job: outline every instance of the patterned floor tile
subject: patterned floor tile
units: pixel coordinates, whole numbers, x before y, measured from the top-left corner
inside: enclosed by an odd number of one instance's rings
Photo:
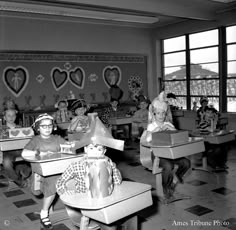
[[[32,199],[25,199],[27,200],[23,200],[14,202],[12,203],[18,208],[20,208],[33,205],[38,204]]]
[[[40,215],[36,213],[32,212],[30,213],[26,213],[25,216],[26,216],[32,221],[39,220],[40,219]]]
[[[213,210],[207,208],[199,205],[194,205],[196,206],[193,206],[189,208],[185,209],[187,211],[198,216],[201,216],[211,212],[213,212]]]
[[[190,184],[194,186],[200,186],[208,183],[200,180],[195,179],[197,180],[194,180],[186,182],[186,183]]]
[[[22,190],[18,189],[15,190],[4,192],[4,195],[7,197],[11,197],[20,195],[25,194]]]
[[[224,187],[223,187],[216,189],[210,191],[212,191],[223,195],[227,195],[232,193],[235,192],[231,190]]]

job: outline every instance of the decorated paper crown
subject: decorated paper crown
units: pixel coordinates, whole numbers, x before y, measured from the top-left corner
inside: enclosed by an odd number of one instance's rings
[[[36,123],[44,119],[47,119],[54,120],[53,117],[46,113],[42,114],[40,114],[36,119],[34,123],[32,125],[33,129],[35,127]]]
[[[166,111],[168,106],[167,102],[166,101],[166,96],[165,91],[163,91],[158,95],[159,96],[155,98],[152,102],[153,103],[151,103],[154,108],[158,108],[164,111]]]
[[[71,110],[76,110],[77,108],[86,107],[87,107],[86,103],[84,99],[79,99],[75,101],[71,104]]]
[[[124,141],[122,140],[114,139],[107,128],[104,125],[96,115],[91,121],[90,128],[88,132],[84,134],[82,138],[79,142],[75,144],[75,148],[77,149],[88,145],[91,144],[97,144],[115,149],[122,151],[124,148]]]

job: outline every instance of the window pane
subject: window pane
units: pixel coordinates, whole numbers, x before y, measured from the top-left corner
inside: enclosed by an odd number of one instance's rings
[[[178,97],[176,98],[178,105],[178,107],[183,109],[187,109],[187,101],[186,97]]]
[[[173,66],[185,65],[186,60],[185,57],[185,52],[178,52],[176,53],[168,54],[164,55],[164,67]]]
[[[228,45],[227,48],[227,58],[228,62],[230,60],[236,60],[236,44],[232,45]]]
[[[227,75],[228,78],[232,77],[236,77],[236,61],[232,62],[228,62],[227,64],[228,72],[228,77]]]
[[[214,48],[210,48],[194,50],[190,51],[190,59],[192,64],[204,63],[209,62],[218,62],[218,47],[212,47]]]
[[[218,45],[218,30],[213,30],[209,31],[203,32],[192,34],[189,37],[190,49],[195,48],[210,46],[214,45]]]
[[[191,66],[191,77],[189,78],[193,79],[210,78],[217,78],[219,77],[218,70],[218,63],[212,63],[214,64],[192,65]]]
[[[219,97],[208,97],[209,102],[208,103],[209,106],[212,106],[219,111]],[[199,107],[201,106],[200,103],[200,99],[202,95],[199,97],[191,97],[191,110],[193,106],[193,102],[197,102],[197,106]]]
[[[164,71],[164,79],[167,80],[185,79],[186,79],[186,68],[185,66],[182,66],[178,67],[173,67],[165,68]]]
[[[176,96],[179,95],[185,95],[187,94],[186,87],[186,81],[165,81],[164,83],[165,91],[167,92],[171,92],[175,94]]]
[[[164,53],[169,52],[177,51],[182,50],[186,49],[185,48],[185,36],[180,36],[182,37],[177,37],[169,39],[165,39],[164,42]]]
[[[232,42],[236,42],[236,26],[230,26],[232,27],[227,27],[226,30],[226,42],[228,43]]]
[[[227,100],[227,111],[230,112],[236,112],[236,98],[228,97]]]
[[[227,82],[227,96],[236,96],[236,86],[235,88],[236,84],[236,79],[228,79]]]
[[[191,80],[190,83],[190,95],[204,95],[208,96],[213,95],[219,95],[219,80]]]

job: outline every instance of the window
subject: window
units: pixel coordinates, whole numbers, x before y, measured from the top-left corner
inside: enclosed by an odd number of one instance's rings
[[[236,112],[236,26],[231,26],[226,28],[226,36],[227,56],[227,91],[227,111],[230,112]]]
[[[168,94],[170,92],[175,94],[181,107],[185,109],[191,109],[193,105],[193,102],[197,101],[199,106],[200,97],[204,95],[208,96],[210,105],[211,104],[219,111],[219,94],[220,96],[219,87],[219,30],[217,29],[211,30],[163,40],[163,80],[165,89]],[[234,60],[236,61],[236,56]]]

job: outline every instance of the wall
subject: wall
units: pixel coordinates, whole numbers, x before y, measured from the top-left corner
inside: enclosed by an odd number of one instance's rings
[[[157,90],[152,84],[153,72],[153,58],[151,38],[151,34],[149,29],[135,27],[92,24],[83,23],[69,20],[65,21],[52,18],[43,19],[30,16],[23,16],[8,15],[1,13],[0,18],[0,50],[17,51],[15,50],[26,51],[44,51],[87,52],[124,53],[129,54],[139,54],[147,56],[147,68],[148,90],[149,96],[151,99]],[[5,95],[0,95],[2,98]]]

